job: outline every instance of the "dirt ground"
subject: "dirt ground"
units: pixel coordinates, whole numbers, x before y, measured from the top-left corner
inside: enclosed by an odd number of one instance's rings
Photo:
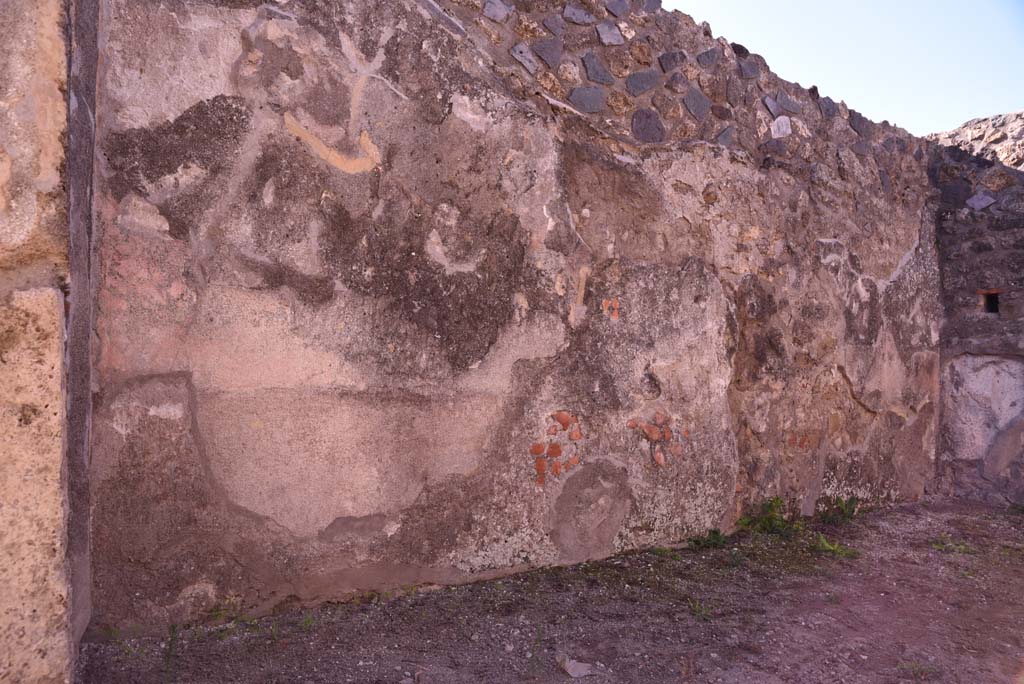
[[[580,682],[863,683],[867,682],[1024,683],[1024,515],[1019,511],[948,502],[935,502],[857,514],[851,521],[783,526],[779,534],[746,532],[702,548],[660,549],[567,568],[541,570],[498,581],[391,596],[370,595],[359,601],[253,620],[223,616],[220,627],[182,628],[161,639],[115,639],[82,645],[77,682],[84,684],[114,684],[132,682],[356,683],[433,684],[572,681],[568,672],[591,673]]]

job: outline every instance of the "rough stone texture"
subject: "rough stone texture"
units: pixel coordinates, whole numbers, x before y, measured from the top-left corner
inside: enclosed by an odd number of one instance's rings
[[[574,24],[581,25],[588,25],[596,22],[595,17],[578,4],[570,2],[564,9],[563,16],[566,20]]]
[[[612,0],[607,2],[605,6],[609,13],[618,18],[623,18],[628,16],[630,12],[630,4],[625,0]]]
[[[995,356],[959,356],[949,360],[943,380],[944,425],[944,453],[948,454],[959,492],[1000,502],[1005,499],[1018,502],[1024,502],[1024,360]]]
[[[599,87],[582,87],[573,89],[569,97],[569,102],[578,110],[585,113],[592,113],[599,112],[605,109],[606,105],[606,93],[604,89]]]
[[[606,21],[598,25],[596,29],[599,37],[603,45],[624,45],[625,39],[618,27],[613,21]]]
[[[939,191],[938,240],[942,274],[941,288],[945,317],[942,335],[942,427],[939,474],[949,492],[980,499],[1024,504],[1024,172],[991,160],[996,154],[982,149],[977,157],[958,147],[933,149],[929,172]]]
[[[626,89],[629,95],[635,97],[651,90],[657,86],[661,80],[661,76],[656,70],[647,70],[630,74],[626,79]]]
[[[929,139],[943,145],[959,147],[972,154],[1019,169],[1024,171],[1024,111],[983,118],[975,119],[952,131],[929,136]]]
[[[0,292],[24,285],[49,284],[66,275],[67,252],[66,203],[61,172],[64,157],[63,137],[66,121],[66,109],[62,92],[66,76],[66,66],[62,3],[58,0],[16,1],[10,6],[5,5],[0,21],[0,35],[4,35],[4,44],[0,52]]]
[[[549,38],[536,41],[531,45],[532,50],[539,56],[550,69],[557,69],[561,61],[563,49],[562,40],[555,38]]]
[[[818,94],[781,81],[755,56],[709,37],[688,16],[651,9],[618,22],[627,45],[601,46],[593,24],[607,17],[595,2],[565,15],[563,67],[593,50],[617,79],[607,87],[607,111],[581,114],[566,105],[579,69],[545,69],[527,48],[564,9],[562,3],[517,3],[516,21],[495,25],[473,3],[423,2],[292,2],[286,11],[255,3],[106,1],[98,132],[96,384],[93,450],[95,627],[154,629],[200,619],[230,604],[249,614],[393,585],[462,581],[539,565],[580,561],[730,526],[744,509],[776,494],[805,514],[838,495],[884,502],[919,498],[934,476],[939,392],[939,279],[935,245],[935,200],[924,143],[885,123],[854,131],[845,104],[829,119],[815,104]],[[703,116],[691,118],[654,61],[671,51],[705,57],[676,67]],[[773,140],[769,93],[789,119],[791,134]],[[658,79],[651,89],[626,89],[626,76],[648,70]],[[757,78],[741,78],[739,55],[760,67]],[[633,125],[639,112],[662,128]]]
[[[588,79],[595,83],[610,85],[615,83],[615,78],[598,56],[592,53],[587,53],[582,58],[582,62]]]
[[[633,135],[638,141],[646,143],[660,143],[664,141],[666,132],[658,113],[653,110],[647,109],[639,109],[633,114],[631,126]]]
[[[63,325],[63,298],[57,289],[20,290],[0,301],[0,452],[4,463],[0,469],[0,663],[0,681],[33,684],[69,682],[72,654],[68,612],[69,594],[66,571],[66,505],[64,474],[64,398],[62,393]]]
[[[500,23],[504,23],[509,17],[512,10],[501,0],[486,0],[483,9],[483,13],[487,18]]]
[[[5,3],[0,23],[0,151],[0,461],[0,682],[48,683],[69,682],[73,640],[69,624],[70,591],[66,566],[67,543],[65,478],[64,371],[64,300],[61,288],[67,285],[67,206],[63,168],[67,110],[64,97],[66,66],[64,32],[64,4],[60,0],[16,1]]]

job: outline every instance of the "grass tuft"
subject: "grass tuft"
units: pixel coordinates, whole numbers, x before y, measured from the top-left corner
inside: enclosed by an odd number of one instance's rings
[[[841,543],[829,541],[823,534],[819,533],[812,548],[815,552],[823,553],[843,558],[856,558],[860,555],[857,550],[843,545]]]
[[[860,500],[856,496],[852,496],[845,499],[840,497],[836,497],[827,501],[823,509],[818,516],[820,521],[824,523],[836,526],[842,525],[849,522],[854,519],[858,512],[861,504]]]
[[[687,605],[692,616],[697,619],[706,622],[711,620],[713,616],[712,609],[699,599],[691,598],[687,600]]]
[[[709,549],[717,549],[726,547],[729,542],[729,537],[723,534],[718,528],[710,530],[704,537],[691,537],[688,542],[692,548],[700,550]]]
[[[787,520],[785,513],[785,503],[781,497],[776,496],[763,502],[759,512],[752,516],[745,516],[738,521],[738,526],[745,531],[790,537],[802,529],[802,524],[798,522],[794,523]]]
[[[930,546],[935,550],[943,553],[952,554],[972,554],[977,553],[975,549],[964,542],[959,540],[955,540],[946,535],[943,535],[930,541]]]

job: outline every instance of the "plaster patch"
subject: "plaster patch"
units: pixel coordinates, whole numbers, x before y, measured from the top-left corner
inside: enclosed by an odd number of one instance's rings
[[[350,157],[342,154],[326,144],[311,132],[300,124],[296,118],[290,113],[284,113],[284,122],[286,129],[307,145],[314,154],[332,166],[350,175],[365,173],[371,171],[379,165],[381,160],[380,150],[365,130],[360,133],[359,140],[359,146],[363,153],[364,157]]]

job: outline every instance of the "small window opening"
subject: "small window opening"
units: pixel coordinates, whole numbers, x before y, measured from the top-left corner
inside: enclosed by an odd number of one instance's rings
[[[991,314],[999,314],[999,293],[985,293],[983,303],[985,312]]]

